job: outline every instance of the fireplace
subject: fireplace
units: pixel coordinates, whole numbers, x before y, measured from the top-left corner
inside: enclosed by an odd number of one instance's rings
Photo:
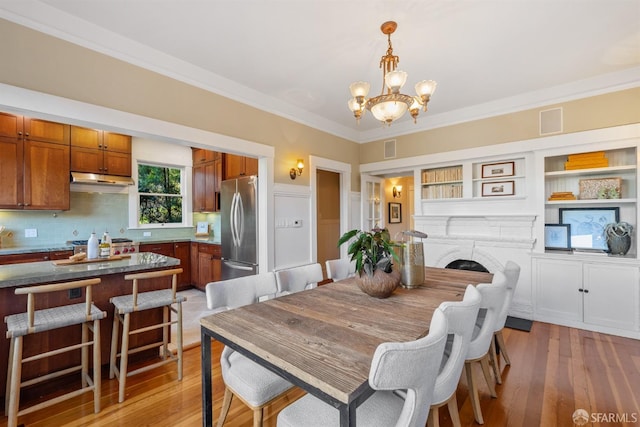
[[[454,269],[467,270],[481,272],[490,273],[483,265],[476,261],[461,259],[453,261],[446,265],[445,268]]]

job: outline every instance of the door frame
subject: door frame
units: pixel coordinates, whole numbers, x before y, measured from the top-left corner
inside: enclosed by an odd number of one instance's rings
[[[351,208],[350,203],[351,181],[351,164],[315,156],[309,155],[309,162],[310,186],[311,193],[310,208],[310,235],[311,259],[313,263],[317,263],[317,184],[316,173],[318,169],[334,172],[340,174],[340,233],[341,235],[348,231],[350,226],[349,221]],[[341,258],[347,258],[347,248],[343,245],[340,249],[340,254]]]

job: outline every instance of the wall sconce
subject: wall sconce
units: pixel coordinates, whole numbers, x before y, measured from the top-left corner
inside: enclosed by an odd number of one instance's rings
[[[296,167],[290,169],[290,179],[295,180],[297,175],[301,175],[304,167],[304,163],[303,159],[299,159],[298,158]]]
[[[393,193],[393,197],[396,198],[401,198],[402,185],[398,185],[396,186],[394,186],[392,191]]]

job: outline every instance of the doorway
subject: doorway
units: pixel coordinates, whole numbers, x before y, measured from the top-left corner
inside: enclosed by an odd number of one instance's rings
[[[317,229],[316,251],[317,255],[317,262],[321,264],[323,271],[323,276],[327,278],[326,265],[325,261],[327,260],[340,258],[340,250],[336,243],[340,237],[341,228],[340,225],[341,207],[340,194],[340,174],[335,172],[317,169],[316,172],[316,207]]]

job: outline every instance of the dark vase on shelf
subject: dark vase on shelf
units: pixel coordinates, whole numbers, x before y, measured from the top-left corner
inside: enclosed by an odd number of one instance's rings
[[[629,224],[625,222],[620,222],[618,223],[612,223],[607,225],[605,229],[605,234],[606,240],[609,250],[612,255],[626,255],[630,248],[631,244],[631,234],[633,227]]]

